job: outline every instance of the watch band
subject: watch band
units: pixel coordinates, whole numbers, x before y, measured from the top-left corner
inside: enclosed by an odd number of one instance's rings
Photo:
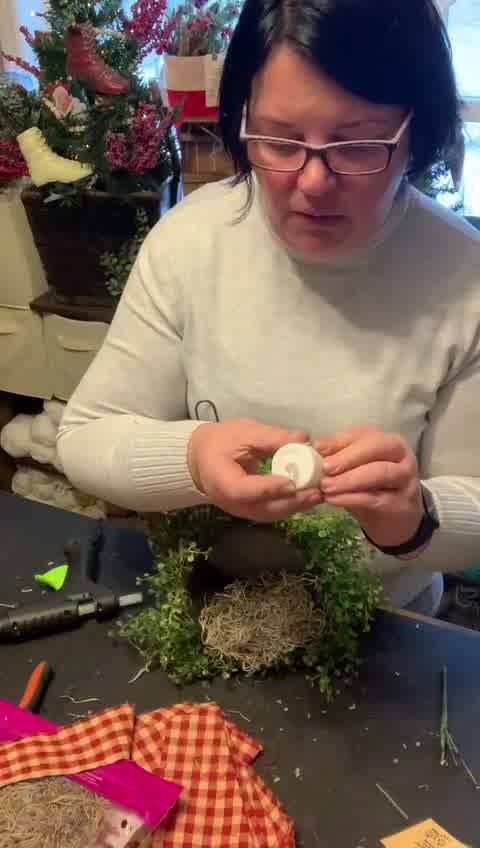
[[[380,551],[387,555],[397,557],[406,557],[425,548],[431,539],[434,533],[440,526],[434,502],[430,490],[421,483],[422,498],[424,507],[424,512],[419,526],[416,532],[410,539],[398,546],[381,546],[377,544],[363,531],[365,536],[370,543]]]

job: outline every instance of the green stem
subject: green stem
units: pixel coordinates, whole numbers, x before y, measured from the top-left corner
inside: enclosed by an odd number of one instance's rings
[[[448,765],[448,760],[450,755],[455,767],[462,758],[457,744],[449,729],[448,716],[448,673],[447,668],[445,665],[442,670],[442,712],[440,732],[441,756],[440,764],[443,766]]]
[[[442,674],[442,709],[440,733],[441,753],[441,759],[440,764],[443,766],[447,764],[447,754],[448,730],[448,674],[447,667],[443,665]]]

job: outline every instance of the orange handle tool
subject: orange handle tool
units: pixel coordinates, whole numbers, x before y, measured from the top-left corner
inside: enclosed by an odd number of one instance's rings
[[[34,669],[28,680],[23,694],[19,704],[21,708],[28,710],[35,713],[39,708],[53,675],[53,671],[50,665],[46,661],[42,661]]]

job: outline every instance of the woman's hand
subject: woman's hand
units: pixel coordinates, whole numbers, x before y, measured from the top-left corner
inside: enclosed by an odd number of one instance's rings
[[[216,505],[229,514],[259,522],[272,522],[284,519],[297,512],[310,510],[324,500],[319,489],[296,491],[295,485],[284,477],[276,475],[264,475],[256,473],[260,462],[273,454],[281,447],[292,442],[307,442],[308,436],[304,431],[290,431],[262,424],[251,419],[243,419],[200,425],[191,436],[188,449],[188,462],[191,475],[198,489],[206,495],[209,502]]]
[[[424,509],[416,459],[411,449],[402,437],[372,428],[364,427],[317,440],[315,447],[326,459],[324,468],[325,474],[321,484],[325,503],[345,508],[353,515],[373,542],[383,547],[397,546],[406,542],[413,537],[420,525]]]

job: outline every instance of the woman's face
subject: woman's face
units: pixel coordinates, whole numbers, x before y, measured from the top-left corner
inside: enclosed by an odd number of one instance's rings
[[[275,232],[287,244],[307,257],[332,257],[352,252],[366,244],[384,223],[403,177],[409,158],[409,134],[407,129],[387,171],[369,176],[341,176],[330,173],[319,156],[311,157],[303,170],[297,173],[282,173],[255,169]],[[332,142],[371,139],[388,140],[395,136],[407,113],[399,107],[376,105],[351,94],[302,59],[289,46],[281,46],[273,54],[255,81],[249,114],[248,133],[299,140],[316,145]]]

